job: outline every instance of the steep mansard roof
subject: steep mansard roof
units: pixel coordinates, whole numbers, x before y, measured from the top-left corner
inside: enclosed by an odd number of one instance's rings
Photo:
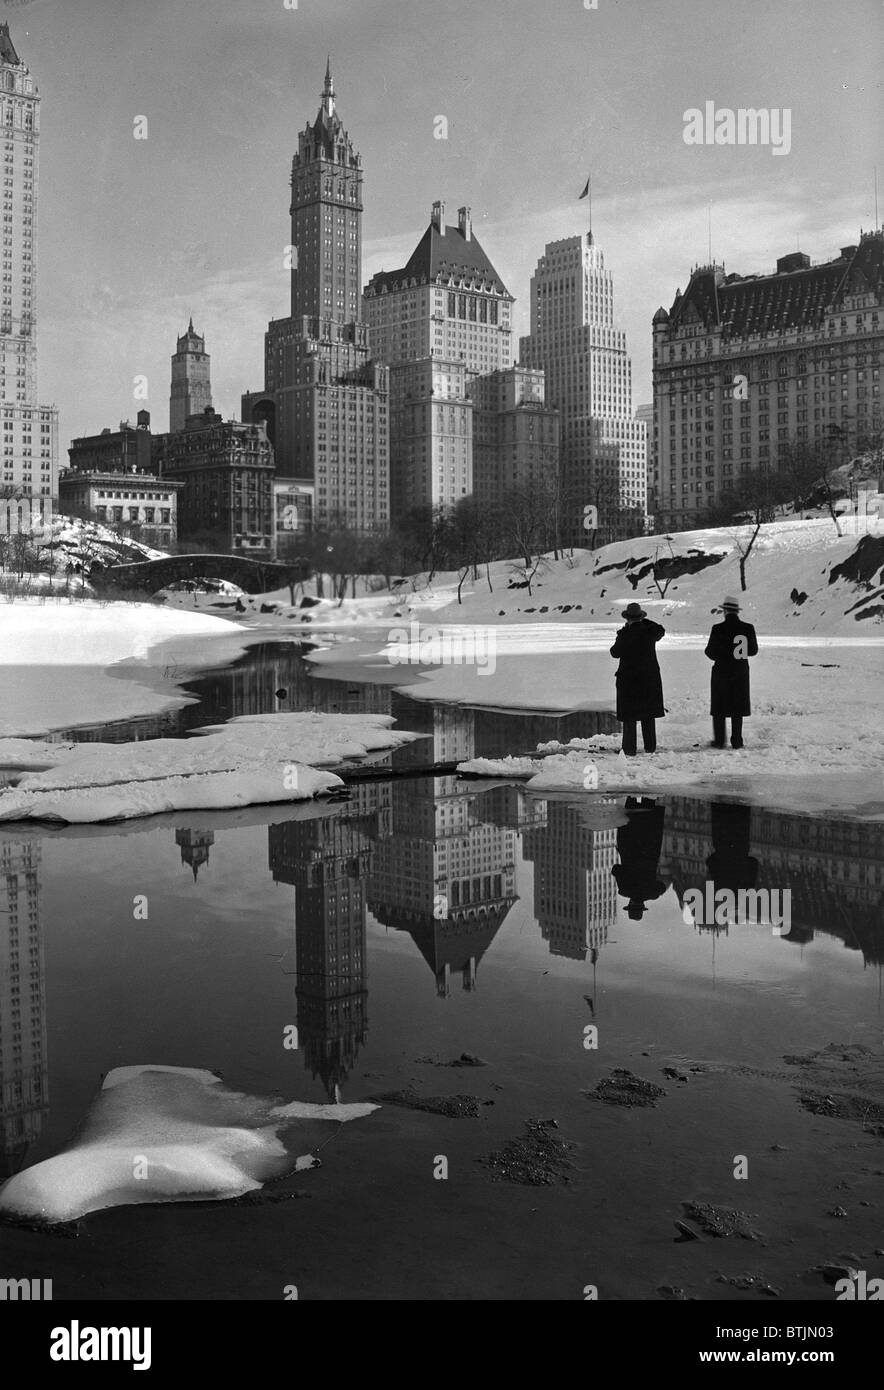
[[[413,278],[418,282],[434,283],[440,276],[445,282],[450,277],[457,281],[464,279],[476,281],[506,297],[510,297],[506,288],[482,247],[472,233],[467,240],[457,226],[446,225],[443,234],[432,222],[426,230],[405,267],[391,272],[380,272],[372,278],[369,287],[379,294],[384,288],[388,290],[401,288],[404,280],[407,284]]]
[[[676,296],[669,314],[670,331],[693,325],[720,329],[727,336],[740,337],[755,333],[767,333],[790,327],[815,327],[850,294],[872,292],[879,303],[884,302],[884,235],[872,232],[862,237],[858,247],[844,247],[838,257],[823,265],[811,266],[807,258],[797,253],[780,260],[777,274],[764,276],[725,275],[721,267],[705,267],[695,271],[685,294]]]
[[[8,22],[0,23],[0,60],[17,66],[21,61],[15,49],[11,39]]]

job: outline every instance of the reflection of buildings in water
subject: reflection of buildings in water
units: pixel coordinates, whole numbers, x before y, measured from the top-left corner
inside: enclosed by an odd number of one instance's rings
[[[526,831],[523,842],[523,857],[534,862],[534,912],[552,954],[584,961],[588,950],[597,951],[607,938],[608,929],[616,919],[616,883],[611,873],[616,855],[616,828],[593,829],[581,819],[579,807],[551,799],[547,804],[547,824]],[[604,804],[617,804],[605,797]]]
[[[330,1099],[352,1070],[368,1033],[365,922],[366,883],[375,840],[390,832],[389,785],[375,784],[354,786],[352,799],[341,814],[269,826],[269,863],[274,880],[295,886],[296,992],[298,1036],[308,1069],[322,1080]]]
[[[582,711],[556,716],[527,713],[510,714],[494,710],[475,710],[475,756],[494,757],[532,752],[540,744],[555,740],[565,744],[573,738],[589,738],[597,734],[618,732],[619,726],[613,713],[602,711]]]
[[[302,645],[296,642],[287,644],[268,642],[253,647],[228,668],[218,671],[208,671],[183,683],[187,693],[198,696],[198,701],[164,714],[62,730],[51,736],[52,741],[108,742],[133,741],[178,735],[237,716],[282,711],[315,710],[332,713],[390,713],[390,688],[379,685],[360,685],[317,677],[304,659]],[[170,661],[169,680],[179,680],[174,662]],[[277,698],[278,689],[286,692],[285,698]]]
[[[757,888],[791,892],[791,931],[781,939],[801,943],[811,940],[815,930],[839,937],[849,949],[861,950],[865,963],[884,963],[884,824],[800,816],[754,807],[746,809],[749,819],[748,856],[758,861]],[[664,853],[680,903],[687,888],[702,888],[710,873],[709,858],[718,848],[713,837],[712,804],[686,797],[668,798]]]
[[[523,787],[512,784],[502,784],[478,792],[471,806],[471,817],[477,821],[482,821],[514,830],[520,835],[529,829],[546,827],[547,819],[547,802],[544,798],[528,794]]]
[[[314,710],[327,713],[390,713],[390,687],[324,679],[315,675],[298,644],[267,643],[253,647],[228,670],[208,673],[190,686],[200,695],[201,705],[192,708],[199,711],[198,723],[202,725],[216,718],[282,711]],[[285,697],[277,698],[277,690],[286,691]]]
[[[0,1179],[4,1179],[20,1169],[28,1150],[40,1135],[49,1106],[48,1067],[45,1006],[44,958],[39,901],[41,848],[38,841],[3,841],[0,845]]]
[[[214,832],[210,830],[183,828],[178,828],[175,832],[175,843],[180,847],[182,864],[187,864],[192,868],[194,882],[196,882],[199,868],[204,864],[208,865],[210,847],[214,842]]]
[[[482,795],[454,777],[406,779],[392,784],[392,835],[377,845],[370,875],[369,906],[378,922],[410,933],[433,971],[440,996],[449,994],[451,972],[461,971],[464,989],[475,989],[478,963],[515,901],[515,833],[510,827],[475,819],[475,807]],[[453,707],[439,708],[410,701],[406,719],[401,716],[401,703],[394,696],[393,713],[404,726],[428,736],[395,752],[394,764],[399,767],[470,758],[474,747],[474,712]]]

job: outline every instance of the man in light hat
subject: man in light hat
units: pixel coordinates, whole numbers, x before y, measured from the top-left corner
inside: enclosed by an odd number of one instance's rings
[[[644,752],[653,753],[656,749],[655,719],[665,715],[661,675],[654,646],[666,633],[662,626],[650,620],[638,603],[632,601],[622,613],[627,622],[618,632],[609,654],[620,660],[616,676],[616,718],[623,724],[622,751],[626,756],[635,756],[637,751],[637,722],[641,723]]]
[[[713,626],[704,654],[713,662],[711,678],[711,713],[713,720],[713,747],[724,748],[726,738],[726,719],[731,719],[731,748],[743,748],[742,727],[743,718],[751,714],[749,659],[758,653],[758,645],[754,627],[739,618],[740,604],[736,598],[729,596],[722,601],[723,621]]]

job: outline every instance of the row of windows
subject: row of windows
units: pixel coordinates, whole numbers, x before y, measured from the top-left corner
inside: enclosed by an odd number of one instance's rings
[[[457,318],[468,321],[498,323],[498,300],[484,296],[448,293],[448,318]]]

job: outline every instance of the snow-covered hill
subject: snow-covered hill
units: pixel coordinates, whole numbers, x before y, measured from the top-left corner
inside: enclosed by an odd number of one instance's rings
[[[397,625],[402,619],[444,624],[618,623],[625,604],[637,600],[672,632],[704,632],[726,594],[740,596],[747,617],[765,634],[879,635],[884,615],[884,520],[857,521],[853,516],[842,518],[839,538],[831,519],[781,520],[762,527],[746,564],[747,591],[740,591],[739,557],[754,529],[750,526],[701,530],[638,538],[542,561],[528,588],[522,563],[504,560],[480,567],[477,579],[454,572],[410,576],[390,591],[375,589],[344,601],[297,597],[293,608],[287,590],[241,597],[242,609],[216,595],[172,595],[177,604],[240,617],[248,625],[290,628],[303,623],[314,631]]]
[[[852,517],[842,522],[843,535],[839,538],[831,520],[781,521],[762,527],[746,565],[746,592],[740,590],[739,547],[747,545],[753,527],[719,528],[636,538],[542,563],[528,591],[523,574],[505,561],[490,565],[490,586],[484,571],[463,585],[460,605],[457,600],[458,574],[437,575],[427,587],[400,597],[402,603],[422,621],[467,622],[618,622],[625,604],[636,600],[671,632],[704,632],[725,595],[738,595],[748,618],[764,633],[878,634],[884,618],[884,522],[873,522],[861,533]]]
[[[164,558],[167,552],[155,549],[133,539],[121,537],[103,524],[58,514],[44,526],[32,532],[32,543],[37,550],[45,554],[48,566],[50,547],[56,565],[63,569],[68,559],[88,565],[94,561],[104,564],[135,562],[145,559]]]

